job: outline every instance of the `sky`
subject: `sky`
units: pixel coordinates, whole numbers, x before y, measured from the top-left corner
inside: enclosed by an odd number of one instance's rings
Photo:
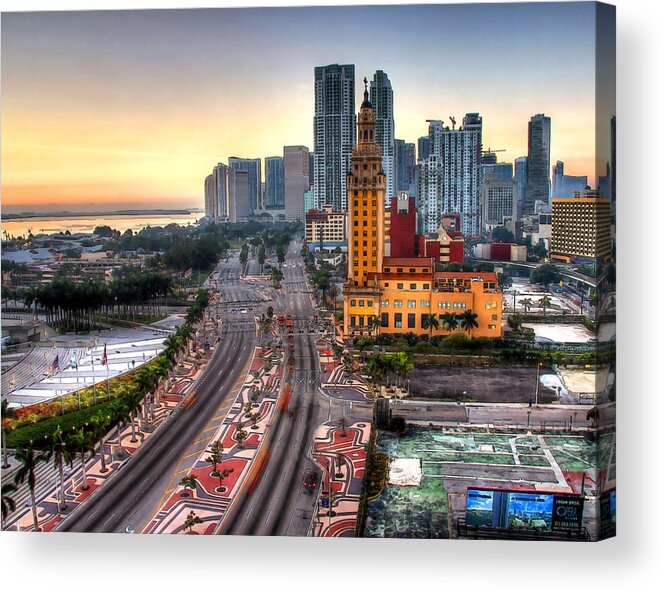
[[[563,159],[567,175],[588,175],[592,184],[608,157],[609,120],[596,110],[596,14],[593,2],[556,4],[416,5],[298,8],[3,13],[2,18],[2,211],[35,211],[66,208],[84,211],[132,207],[202,207],[204,178],[217,162],[226,162],[230,156],[261,157],[281,155],[283,145],[313,145],[314,67],[334,63],[355,63],[357,109],[362,101],[362,78],[381,68],[389,75],[394,93],[396,137],[411,142],[428,133],[426,119],[462,119],[466,112],[481,112],[484,148],[505,149],[497,155],[502,162],[527,154],[527,127],[530,116],[543,112],[552,118],[551,164]],[[612,39],[601,46],[605,54],[614,52]],[[613,89],[614,78],[604,86]]]

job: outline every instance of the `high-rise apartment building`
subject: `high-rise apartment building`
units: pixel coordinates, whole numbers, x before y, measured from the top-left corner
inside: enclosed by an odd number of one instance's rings
[[[214,185],[216,206],[216,219],[224,221],[228,219],[228,166],[219,162],[213,170],[213,174],[215,181]]]
[[[214,187],[214,177],[212,173],[205,178],[204,187],[204,197],[205,215],[210,218],[214,219],[216,215],[215,206],[214,196],[215,192]]]
[[[304,197],[305,193],[309,188],[309,149],[304,146],[284,146],[284,176],[285,198],[285,219],[305,221],[305,208]]]
[[[527,182],[523,205],[523,215],[534,214],[537,200],[548,206],[550,202],[550,153],[551,131],[551,119],[543,114],[537,114],[532,117],[529,123],[528,132]]]
[[[408,191],[410,186],[414,179],[414,172],[416,164],[415,153],[415,144],[406,142],[400,139],[395,139],[395,187],[396,193],[399,191]]]
[[[249,216],[257,210],[262,208],[261,197],[261,186],[262,182],[261,165],[261,158],[251,159],[247,159],[232,157],[229,160],[229,168],[237,170],[243,170],[247,172],[248,184],[249,212]]]
[[[390,204],[390,199],[395,196],[396,181],[395,176],[395,143],[393,101],[393,90],[387,74],[381,70],[377,70],[370,84],[370,101],[373,107],[376,119],[376,139],[381,148],[383,172],[386,176],[386,205]]]
[[[265,198],[264,203],[266,209],[283,209],[285,206],[285,183],[284,160],[282,157],[265,157]]]
[[[445,128],[441,120],[430,120],[429,132],[430,144],[429,157],[420,164],[419,176],[418,201],[419,231],[423,233],[437,232],[444,214],[460,214],[461,232],[466,237],[479,236],[481,229],[481,209],[480,205],[481,181],[480,161],[482,144],[482,117],[477,113],[467,113],[464,118],[462,126],[456,129]]]
[[[559,260],[570,263],[580,260],[588,260],[595,261],[604,259],[611,255],[611,200],[602,196],[599,191],[587,189],[575,192],[572,198],[554,199],[552,206],[552,220],[550,252],[552,260]]]
[[[315,67],[314,161],[314,188],[317,207],[321,208],[328,203],[336,210],[347,210],[347,192],[346,183],[351,161],[351,150],[356,141],[355,88],[355,66],[350,64],[345,65],[333,64],[332,65]]]

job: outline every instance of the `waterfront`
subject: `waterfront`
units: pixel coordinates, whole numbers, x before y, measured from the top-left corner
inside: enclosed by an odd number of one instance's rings
[[[91,233],[96,226],[107,225],[121,232],[131,229],[136,232],[148,226],[165,226],[173,223],[185,226],[196,223],[204,215],[200,212],[176,213],[163,213],[148,212],[144,213],[128,214],[110,213],[101,215],[59,216],[29,217],[1,221],[3,237],[5,232],[10,236],[26,236],[30,231],[34,234],[50,234],[68,230],[72,233]]]

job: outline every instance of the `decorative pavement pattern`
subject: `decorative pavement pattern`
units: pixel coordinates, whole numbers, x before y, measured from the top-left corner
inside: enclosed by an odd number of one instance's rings
[[[220,441],[223,447],[223,453],[215,475],[213,465],[206,460],[211,455],[208,447],[201,452],[191,469],[181,475],[174,487],[167,491],[167,498],[154,515],[142,529],[140,533],[178,533],[213,534],[219,531],[223,520],[235,498],[245,490],[249,492],[257,481],[267,460],[261,449],[274,414],[284,408],[289,394],[289,387],[281,388],[281,380],[284,370],[282,352],[271,348],[256,347],[249,371],[238,394],[224,419],[214,434],[210,437],[209,442]],[[180,486],[180,481],[184,476],[196,478],[195,490],[186,490]],[[186,522],[191,510],[202,521],[189,527]],[[247,434],[246,439],[239,441],[238,434],[241,429]]]
[[[65,494],[66,509],[61,513],[58,509],[58,501],[60,494],[59,481],[51,464],[39,466],[43,471],[50,472],[50,477],[42,479],[42,487],[46,487],[47,494],[38,495],[37,509],[39,526],[42,531],[51,531],[73,511],[77,505],[84,501],[122,466],[123,462],[136,452],[142,443],[150,438],[155,431],[171,413],[188,395],[197,379],[201,374],[208,359],[204,359],[203,363],[184,360],[170,380],[157,390],[154,403],[145,405],[140,411],[133,442],[131,423],[122,427],[118,436],[118,429],[114,428],[104,439],[103,450],[106,470],[103,471],[99,447],[96,451],[95,456],[86,462],[86,480],[84,484],[79,455],[76,459],[72,469],[66,471]],[[34,529],[32,513],[25,503],[29,497],[27,490],[19,490],[16,499],[20,517],[8,520],[8,526],[19,530],[30,531]],[[211,348],[211,355],[214,348],[214,344]]]
[[[315,433],[313,457],[323,467],[322,491],[315,523],[313,529],[313,537],[354,537],[367,456],[366,448],[370,435],[371,427],[369,423],[358,422],[351,425],[344,430],[339,427],[326,424],[319,427]]]

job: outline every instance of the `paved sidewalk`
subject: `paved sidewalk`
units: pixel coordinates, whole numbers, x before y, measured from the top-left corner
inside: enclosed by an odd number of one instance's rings
[[[357,422],[343,430],[335,425],[324,424],[318,428],[315,434],[313,456],[323,469],[322,491],[313,532],[314,537],[353,537],[355,533],[367,455],[366,448],[370,435],[371,427],[369,423]]]

